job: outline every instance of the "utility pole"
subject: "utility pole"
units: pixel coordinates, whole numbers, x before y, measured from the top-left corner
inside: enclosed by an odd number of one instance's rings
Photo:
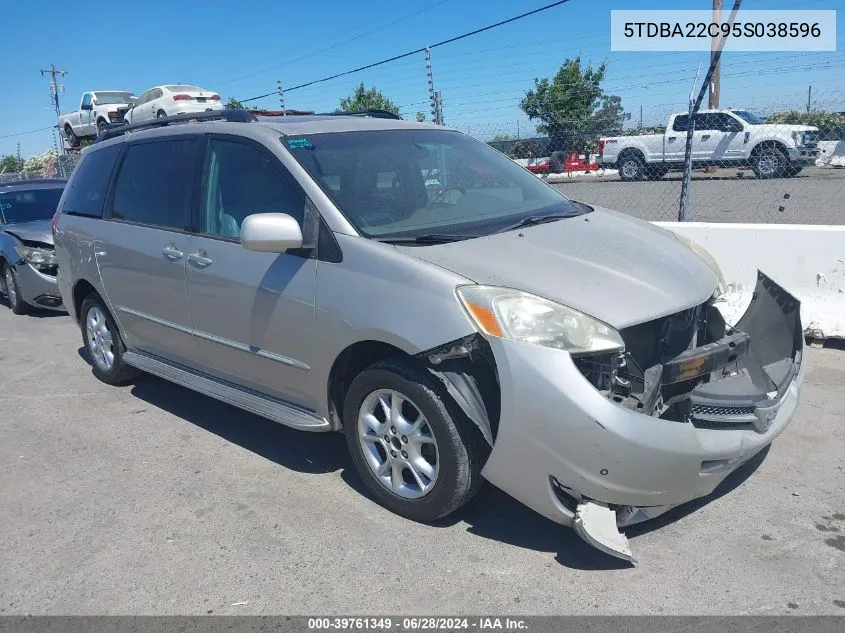
[[[67,70],[57,70],[52,62],[49,69],[40,69],[41,76],[50,75],[50,90],[51,100],[54,106],[58,124],[58,118],[61,114],[60,109],[59,95],[64,91],[64,86],[56,81],[57,75],[63,77],[67,74]],[[64,144],[64,139],[59,135],[61,146],[61,152],[63,155],[65,151]]]
[[[718,109],[720,101],[720,59],[716,57],[719,49],[719,43],[720,37],[713,37],[711,40],[711,64],[716,63],[709,86],[709,92],[708,107],[711,109]],[[713,22],[717,24],[721,24],[722,18],[722,0],[713,0]]]
[[[643,124],[643,107],[641,104],[640,109],[639,125],[637,129],[642,130]]]
[[[432,68],[430,48],[425,49],[427,79],[429,95],[430,100],[432,120],[435,124],[442,125],[442,103],[439,92],[435,91]]]
[[[445,125],[444,117],[443,112],[443,107],[442,92],[437,90],[435,94],[436,96],[438,123],[440,125]]]
[[[20,145],[19,141],[17,144],[17,149],[16,153],[18,164],[20,164],[21,160]]]
[[[286,110],[284,92],[283,85],[281,80],[277,80],[277,88],[282,112],[282,116],[286,116]]]
[[[811,84],[808,88],[807,110],[808,114],[811,110],[812,90]]]

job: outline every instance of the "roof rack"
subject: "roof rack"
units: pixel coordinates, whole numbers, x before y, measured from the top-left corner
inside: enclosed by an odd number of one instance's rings
[[[248,108],[245,110],[257,116],[271,117],[284,116],[292,116],[313,115],[316,113],[312,110],[295,110],[291,109],[281,110],[272,110]]]
[[[402,120],[401,116],[393,112],[382,109],[365,109],[365,110],[341,112],[320,113],[321,116],[362,116],[376,118]]]
[[[258,120],[256,116],[248,111],[240,109],[223,109],[225,110],[182,114],[162,117],[135,124],[112,124],[95,138],[94,143],[101,142],[130,132],[167,126],[171,124],[220,120],[232,122],[253,122]]]

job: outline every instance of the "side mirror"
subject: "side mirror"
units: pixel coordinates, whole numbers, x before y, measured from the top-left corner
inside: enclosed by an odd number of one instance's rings
[[[296,220],[288,214],[280,213],[251,214],[243,220],[240,231],[240,238],[242,246],[247,250],[259,252],[284,253],[289,250],[303,248],[303,238],[300,226]]]
[[[90,104],[81,104],[80,109],[83,111],[89,111],[93,110],[93,105],[89,103]]]

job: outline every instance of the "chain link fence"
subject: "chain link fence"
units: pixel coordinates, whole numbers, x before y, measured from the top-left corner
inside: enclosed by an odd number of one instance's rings
[[[779,100],[747,109],[702,110],[696,115],[691,147],[691,186],[687,220],[709,222],[844,224],[845,216],[845,93],[837,91],[816,95],[823,102],[843,105],[822,111]],[[549,182],[573,199],[626,212],[647,220],[678,221],[690,115],[685,107],[676,105],[652,107],[651,120],[632,128],[620,116],[615,123],[575,120],[544,120],[540,127],[549,133],[524,136],[525,122],[460,125],[465,132],[483,140]]]
[[[0,184],[23,180],[47,178],[65,179],[69,178],[80,158],[79,153],[68,153],[60,155],[53,151],[49,151],[28,158],[24,163],[23,170],[15,172],[0,172]]]

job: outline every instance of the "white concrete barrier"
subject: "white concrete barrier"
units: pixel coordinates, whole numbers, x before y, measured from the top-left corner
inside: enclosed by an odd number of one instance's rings
[[[740,316],[747,306],[756,281],[756,271],[759,269],[785,288],[801,301],[801,316],[806,335],[816,338],[845,338],[845,226],[764,224],[702,223],[655,222],[655,224],[673,231],[700,244],[712,254],[720,266],[731,293],[728,304],[722,310],[729,321]]]

